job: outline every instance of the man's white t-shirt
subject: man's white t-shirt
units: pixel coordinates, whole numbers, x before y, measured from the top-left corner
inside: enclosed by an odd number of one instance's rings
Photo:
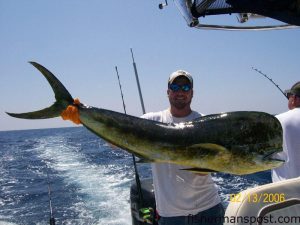
[[[275,182],[292,178],[300,177],[300,108],[296,108],[283,113],[276,116],[280,122],[282,126],[283,132],[283,152],[277,155],[282,159],[286,162],[280,167],[272,170],[272,181]]]
[[[181,216],[194,215],[200,212],[208,209],[220,203],[220,198],[218,194],[218,190],[210,175],[205,175],[203,176],[195,174],[191,172],[180,170],[185,167],[179,165],[166,163],[152,163],[152,168],[153,180],[156,203],[157,210],[160,216],[167,217]],[[191,121],[201,116],[202,115],[194,111],[186,117],[181,117],[179,118],[172,116],[169,109],[163,111],[152,113],[147,113],[141,117],[144,118],[165,123],[177,123]]]

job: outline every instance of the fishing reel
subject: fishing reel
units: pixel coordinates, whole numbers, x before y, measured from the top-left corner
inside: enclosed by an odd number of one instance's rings
[[[141,208],[139,211],[139,217],[142,218],[143,222],[147,224],[152,224],[150,225],[154,224],[155,218],[156,220],[155,216],[155,212],[153,208],[151,207],[147,207],[149,208]]]

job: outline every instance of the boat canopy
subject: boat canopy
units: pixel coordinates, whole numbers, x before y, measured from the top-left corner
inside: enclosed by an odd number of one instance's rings
[[[225,0],[173,0],[190,27],[206,29],[244,30],[261,30],[278,29],[295,28],[300,26],[300,2],[296,0]],[[239,26],[217,25],[207,25],[199,23],[199,18],[214,15],[222,15],[225,14],[237,14],[239,23],[246,23],[250,18],[267,17],[277,20],[284,24],[269,25],[267,26]]]

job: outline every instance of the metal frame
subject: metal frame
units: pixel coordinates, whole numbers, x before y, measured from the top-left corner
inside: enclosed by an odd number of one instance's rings
[[[219,30],[238,31],[260,31],[275,30],[292,29],[299,28],[299,26],[287,24],[282,25],[264,26],[234,26],[220,25],[202,24],[200,23],[197,25],[193,27],[198,29],[215,30]]]

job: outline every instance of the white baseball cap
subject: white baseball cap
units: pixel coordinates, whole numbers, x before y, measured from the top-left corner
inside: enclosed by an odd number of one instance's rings
[[[169,76],[168,83],[168,85],[173,83],[174,80],[178,77],[182,76],[186,77],[190,82],[192,86],[193,84],[193,79],[191,75],[191,74],[186,71],[182,70],[178,70],[174,72]]]

